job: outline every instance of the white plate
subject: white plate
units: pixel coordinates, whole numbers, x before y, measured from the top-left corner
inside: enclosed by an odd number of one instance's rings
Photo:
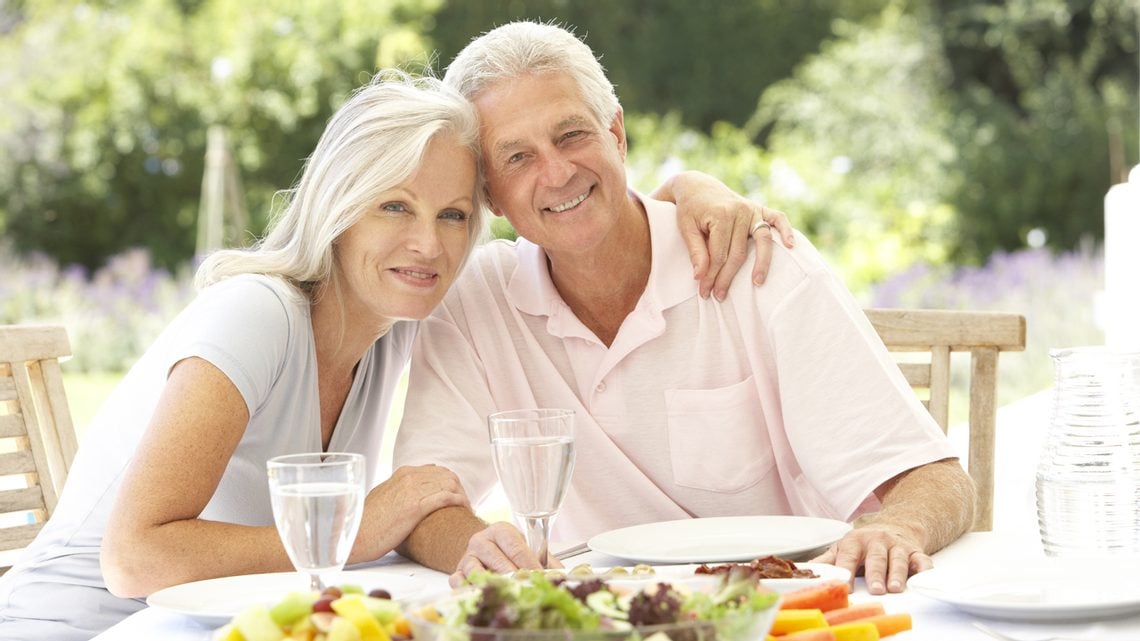
[[[791,558],[822,550],[851,530],[851,525],[841,521],[819,518],[788,516],[742,516],[738,517],[709,517],[643,524],[610,531],[593,537],[587,542],[591,550],[616,557],[652,563],[685,563],[747,561],[770,555]]]
[[[170,587],[151,594],[146,600],[149,606],[186,615],[205,625],[215,626],[226,623],[241,610],[256,604],[273,604],[290,592],[308,592],[308,576],[293,572],[246,575],[203,580]],[[395,600],[419,595],[427,587],[423,579],[402,574],[373,570],[351,570],[322,575],[328,585],[350,584],[359,586],[366,592],[379,588],[387,590]]]
[[[977,616],[1003,620],[1049,622],[1100,619],[1140,612],[1140,583],[1135,579],[1140,573],[1140,558],[1119,557],[1095,558],[1042,557],[1031,559],[984,561],[939,567],[916,574],[908,580],[908,589],[952,605],[963,611]]]

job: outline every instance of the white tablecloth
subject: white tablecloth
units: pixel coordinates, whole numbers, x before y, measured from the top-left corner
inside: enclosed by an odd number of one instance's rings
[[[853,602],[880,600],[888,612],[908,612],[913,616],[914,630],[891,637],[900,641],[979,641],[991,638],[973,628],[972,622],[982,620],[960,611],[951,606],[913,592],[875,596],[868,594],[860,578],[851,597]],[[97,637],[95,641],[134,641],[156,639],[167,641],[208,641],[213,631],[199,625],[190,618],[155,608],[148,608],[134,615]],[[984,621],[990,627],[1028,640],[1056,634],[1097,641],[1140,641],[1140,614],[1106,621],[1064,624],[1020,623]],[[950,567],[965,560],[988,559],[1000,564],[1002,558],[1013,556],[1025,557],[1026,543],[1024,537],[987,533],[971,533],[936,555],[934,559],[937,566]],[[430,570],[394,555],[390,555],[369,568],[398,570],[402,574],[420,577],[442,591],[447,589],[447,575]],[[597,567],[628,565],[626,561],[591,552],[566,561],[569,566],[587,562]]]

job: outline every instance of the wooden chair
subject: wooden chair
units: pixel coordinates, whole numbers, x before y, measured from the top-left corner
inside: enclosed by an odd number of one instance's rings
[[[63,327],[31,326],[0,326],[0,574],[8,568],[17,550],[30,543],[54,510],[78,446],[64,389],[58,359],[71,354],[68,337]]]
[[[994,437],[995,431],[998,354],[1003,351],[1024,351],[1026,343],[1025,317],[1011,313],[902,309],[868,309],[866,314],[891,353],[910,353],[901,359],[900,368],[909,384],[917,390],[928,390],[923,402],[945,433],[948,427],[951,352],[969,352],[971,356],[969,395],[969,430],[968,471],[975,484],[978,498],[978,506],[973,529],[977,531],[991,531],[993,520],[994,471]]]

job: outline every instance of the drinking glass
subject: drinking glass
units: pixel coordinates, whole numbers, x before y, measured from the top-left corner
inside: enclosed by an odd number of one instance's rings
[[[529,546],[536,554],[544,567],[548,566],[549,558],[548,547],[550,526],[569,488],[575,458],[573,423],[574,415],[572,411],[559,409],[526,409],[492,413],[488,419],[492,452],[495,468],[513,513],[523,526]]]
[[[274,457],[267,462],[267,469],[274,520],[284,546],[296,570],[309,575],[311,590],[322,591],[321,573],[341,570],[346,562],[360,525],[365,495],[365,459],[363,455],[352,453],[307,453]]]

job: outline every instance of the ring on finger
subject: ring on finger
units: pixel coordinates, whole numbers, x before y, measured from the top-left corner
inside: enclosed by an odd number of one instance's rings
[[[755,234],[759,229],[766,228],[771,229],[771,225],[767,222],[762,220],[752,225],[750,229],[749,235],[751,236]]]

